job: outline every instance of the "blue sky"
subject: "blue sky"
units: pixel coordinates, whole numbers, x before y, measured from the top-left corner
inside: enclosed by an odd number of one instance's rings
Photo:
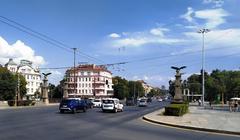
[[[81,0],[0,0],[0,16],[6,17],[65,44],[66,49],[59,48],[14,28],[1,21],[7,21],[0,17],[0,65],[6,63],[9,57],[13,57],[17,62],[21,59],[29,59],[40,67],[61,67],[73,65],[73,53],[67,47],[76,47],[81,52],[88,54],[91,58],[85,56],[80,54],[77,55],[77,62],[84,62],[100,64],[106,64],[122,62],[130,62],[123,65],[117,65],[108,68],[115,74],[130,80],[137,80],[141,79],[154,86],[168,85],[168,81],[174,77],[174,71],[169,68],[172,66],[179,66],[186,65],[187,67],[183,72],[185,73],[184,78],[194,73],[199,73],[201,66],[201,58],[202,36],[196,32],[202,28],[207,28],[211,30],[205,37],[206,59],[206,70],[210,72],[211,70],[216,69],[239,70],[240,46],[240,39],[239,9],[240,1],[236,0],[164,0]],[[54,73],[50,77],[50,82],[57,84],[64,74],[64,70],[46,70]]]

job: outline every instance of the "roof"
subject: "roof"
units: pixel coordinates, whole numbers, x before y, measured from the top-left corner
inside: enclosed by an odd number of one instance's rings
[[[98,72],[103,71],[108,72],[112,74],[108,69],[107,71],[107,68],[103,66],[98,66],[94,64],[87,64],[85,65],[80,65],[75,68],[76,71],[91,71]],[[68,71],[72,71],[75,69],[73,67],[67,70]]]
[[[5,65],[17,65],[13,60],[11,57],[9,60]]]

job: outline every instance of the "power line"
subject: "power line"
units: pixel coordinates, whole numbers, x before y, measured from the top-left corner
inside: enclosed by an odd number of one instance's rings
[[[52,38],[48,36],[38,32],[32,29],[17,22],[3,16],[0,16],[0,18],[5,19],[3,20],[0,19],[0,23],[1,22],[18,30],[30,35],[31,36],[32,36],[48,43],[52,45],[65,50],[69,52],[71,52],[71,47],[68,45],[62,42]],[[89,58],[93,60],[96,60],[100,62],[105,62],[97,58],[91,56],[85,53],[78,51],[78,54],[82,55]],[[13,25],[14,24],[16,25]]]

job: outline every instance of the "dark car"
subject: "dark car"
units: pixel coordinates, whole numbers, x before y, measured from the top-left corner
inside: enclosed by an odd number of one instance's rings
[[[86,111],[88,107],[85,101],[84,100],[74,99],[63,99],[60,104],[59,107],[60,113],[64,113],[66,111],[71,111],[72,113],[76,113],[77,111],[82,110],[83,112],[87,112]]]
[[[94,104],[93,103],[90,99],[84,99],[85,103],[87,104],[87,108],[93,108]]]
[[[126,100],[126,105],[129,106],[133,106],[137,104],[137,100],[132,97],[128,98]]]
[[[147,100],[147,102],[152,102],[152,98],[150,96]]]

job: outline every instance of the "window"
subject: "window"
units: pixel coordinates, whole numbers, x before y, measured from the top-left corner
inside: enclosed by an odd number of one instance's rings
[[[86,92],[87,94],[87,90],[85,90]]]
[[[84,75],[84,72],[81,72],[81,75]]]
[[[84,87],[84,84],[82,84],[82,87]]]
[[[33,82],[31,82],[31,86],[33,86]]]
[[[31,88],[31,92],[33,92],[33,88]]]
[[[86,78],[86,81],[88,81],[88,78]]]
[[[88,72],[89,77],[91,74],[91,72]]]
[[[79,84],[79,87],[81,87],[81,84]]]

